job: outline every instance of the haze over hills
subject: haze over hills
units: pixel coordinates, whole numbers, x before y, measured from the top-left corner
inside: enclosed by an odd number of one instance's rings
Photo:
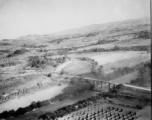
[[[134,27],[140,25],[148,25],[149,29],[150,31],[150,27],[149,28],[150,23],[150,18],[148,17],[143,17],[145,18],[133,19],[123,21],[113,22],[101,24],[96,24],[85,26],[79,28],[71,29],[63,31],[50,34],[40,35],[34,34],[36,35],[30,35],[22,36],[18,38],[14,39],[10,39],[11,41],[15,40],[16,42],[16,40],[21,43],[22,40],[26,40],[30,42],[32,41],[40,43],[38,42],[42,41],[41,42],[54,40],[54,39],[58,38],[56,39],[67,38],[73,38],[84,37],[90,33],[102,33],[108,31],[106,32],[110,32],[113,29],[117,28],[118,29],[125,29],[124,27],[132,27],[130,26]],[[126,28],[128,29],[130,28]],[[18,41],[19,40],[21,41]]]
[[[105,0],[107,1],[101,0],[65,0],[63,1],[57,0],[5,0],[0,0],[0,35],[0,39],[4,38],[8,39],[12,39],[16,38],[20,36],[24,36],[30,34],[38,34],[42,35],[73,28],[80,28],[78,27],[94,24],[107,23],[107,22],[127,20],[128,19],[135,19],[140,18],[146,16],[150,16],[150,0],[117,0],[117,2],[114,0]]]

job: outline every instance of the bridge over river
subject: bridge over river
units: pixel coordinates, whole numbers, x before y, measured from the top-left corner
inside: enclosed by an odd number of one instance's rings
[[[127,84],[116,83],[112,81],[101,80],[97,79],[89,78],[83,78],[83,82],[84,81],[86,80],[86,82],[89,81],[93,83],[94,85],[94,90],[100,91],[103,92],[107,92],[111,90],[112,88],[116,87],[116,86],[121,84],[123,86],[128,89],[136,90],[150,93],[151,91],[151,89],[148,89],[143,87],[139,87]],[[73,78],[73,77],[77,78],[81,78],[82,80],[82,77],[78,76],[68,75],[60,75],[62,77],[68,77]],[[58,73],[54,73],[51,75],[58,75],[60,74]]]
[[[61,81],[57,81],[59,80],[53,78],[53,76],[60,76],[62,79],[63,77],[70,78],[79,78],[81,79],[77,81],[82,81],[80,80],[84,81],[89,82],[94,85],[94,90],[100,92],[108,92],[110,91],[117,86],[121,84],[122,88],[128,91],[130,92],[128,93],[132,93],[132,91],[136,91],[135,93],[136,95],[138,91],[139,95],[142,93],[146,95],[147,94],[148,96],[152,96],[149,94],[151,93],[151,89],[148,89],[141,87],[134,86],[126,84],[116,83],[115,83],[111,81],[102,80],[89,78],[84,78],[79,76],[67,75],[61,75],[58,73],[55,73],[51,74],[52,81],[53,79],[56,82],[67,82],[67,83],[71,81],[65,79]],[[15,90],[17,91],[14,91],[10,94],[1,95],[0,98],[0,103],[6,102],[7,101],[15,97],[21,96],[20,95],[20,93],[23,93],[19,90]],[[42,86],[46,87],[43,84],[42,82]],[[29,88],[29,93],[31,93],[30,90]],[[36,86],[38,87],[40,86]],[[37,88],[39,89],[41,88]]]

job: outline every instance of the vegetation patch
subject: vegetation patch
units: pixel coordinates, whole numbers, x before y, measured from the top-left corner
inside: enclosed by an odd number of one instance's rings
[[[145,31],[141,31],[138,33],[136,33],[136,38],[145,39],[150,39],[151,37],[150,32],[146,30]]]
[[[24,48],[16,50],[14,52],[7,55],[7,57],[12,57],[23,54],[26,52],[28,52],[28,50]]]
[[[96,43],[95,44],[95,45],[106,44],[119,41],[120,40],[100,40]]]
[[[115,46],[115,47],[107,49],[103,48],[94,48],[92,49],[79,51],[78,53],[82,53],[95,52],[105,52],[118,51],[149,51],[149,45],[147,46],[148,45],[144,46],[138,46],[124,47]]]
[[[143,64],[141,65],[143,66],[138,69],[139,72],[138,77],[136,80],[133,80],[129,83],[132,85],[134,85],[144,87],[151,87],[151,61]]]
[[[12,44],[10,43],[4,42],[0,42],[0,46],[8,46]]]

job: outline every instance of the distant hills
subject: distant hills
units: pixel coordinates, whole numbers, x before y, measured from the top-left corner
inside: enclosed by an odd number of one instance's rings
[[[35,42],[40,43],[46,41],[50,41],[55,39],[74,38],[85,37],[90,34],[91,35],[100,33],[104,33],[108,31],[115,30],[122,30],[127,28],[134,27],[140,25],[147,25],[149,28],[150,30],[150,19],[149,17],[145,17],[143,18],[137,19],[133,19],[122,21],[113,22],[101,24],[96,24],[85,26],[78,28],[67,30],[60,32],[50,34],[40,35],[32,35],[22,36],[16,39],[7,39],[9,40],[13,40],[14,42],[18,41],[19,42],[27,42],[27,41],[35,43]],[[6,38],[5,41],[7,40]]]

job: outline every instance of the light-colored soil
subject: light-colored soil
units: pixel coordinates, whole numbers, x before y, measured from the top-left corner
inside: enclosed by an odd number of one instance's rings
[[[70,60],[72,61],[68,61],[58,66],[54,72],[58,72],[57,73],[61,72],[63,68],[64,68],[69,64],[75,60]]]
[[[60,73],[62,71],[64,73],[66,73],[74,75],[86,73],[90,72],[91,66],[92,66],[91,62],[87,61],[83,61],[76,59],[71,59],[71,60],[64,63],[58,66],[54,72],[56,73]]]
[[[98,62],[98,64],[103,66],[103,69],[104,73],[108,73],[113,72],[113,68],[117,69],[118,68],[128,67],[132,67],[143,62],[150,60],[151,59],[150,55],[151,57],[150,53],[148,53],[141,51],[129,51],[123,52],[125,51],[121,51],[117,52],[105,52],[97,53],[99,52],[93,53],[88,53],[78,54],[74,54],[68,55],[73,58],[82,57],[88,57],[93,59]]]
[[[29,88],[36,85],[37,83],[45,81],[52,81],[51,78],[45,77],[47,76],[37,75],[37,77],[36,77],[32,80],[28,82],[27,82],[24,84],[17,87],[15,88],[18,89],[22,89],[28,87]]]
[[[78,60],[74,61],[67,65],[63,70],[63,72],[75,75],[79,74],[88,73],[90,72],[91,66],[92,66],[90,62],[86,61],[81,61]]]
[[[145,62],[150,60],[150,54],[142,53],[140,54],[136,55],[138,56],[133,56],[129,58],[125,59],[119,60],[115,62],[108,63],[103,65],[103,69],[105,73],[109,73],[114,71],[114,69],[128,67],[134,67],[136,65],[142,63],[140,62]]]
[[[116,52],[114,53],[110,52],[112,53],[106,54],[97,55],[90,57],[96,60],[99,64],[100,65],[101,65],[113,62],[119,61],[125,59],[133,58],[141,55],[141,52]]]
[[[135,73],[128,74],[124,76],[110,81],[110,82],[115,83],[124,84],[132,82],[131,81],[136,79],[138,74],[138,72],[133,72]]]

